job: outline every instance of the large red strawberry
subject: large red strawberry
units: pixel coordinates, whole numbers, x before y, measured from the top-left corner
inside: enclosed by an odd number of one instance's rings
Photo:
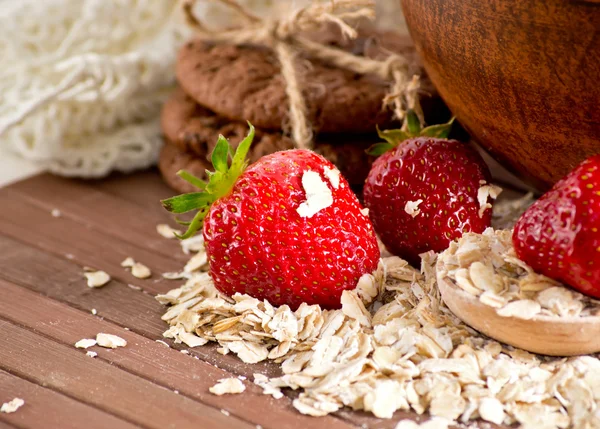
[[[431,250],[438,252],[447,248],[450,242],[460,237],[465,232],[481,232],[491,224],[491,212],[487,194],[497,192],[496,187],[481,188],[490,182],[490,171],[477,152],[468,145],[459,141],[446,139],[451,123],[429,127],[421,130],[415,115],[409,111],[409,132],[394,130],[380,132],[380,136],[388,142],[373,146],[370,153],[377,155],[382,154],[374,163],[364,185],[364,201],[369,210],[376,231],[389,251],[416,265],[420,262],[419,254]]]
[[[252,142],[254,131],[252,127],[250,133],[238,147],[228,165],[228,154],[232,151],[228,141],[221,136],[211,157],[216,172],[210,174],[210,183],[205,183],[184,173],[180,174],[200,188],[201,192],[182,195],[163,201],[163,205],[172,212],[179,213],[197,209],[197,214],[185,235],[191,237],[202,225],[211,274],[217,289],[229,296],[237,292],[268,300],[275,305],[287,304],[294,309],[303,302],[320,305],[326,308],[339,308],[342,291],[355,288],[361,275],[375,271],[380,256],[373,228],[356,197],[335,166],[318,154],[305,150],[292,150],[279,152],[266,156],[247,168],[245,157]]]
[[[535,271],[565,283],[585,294],[600,299],[600,154],[586,160],[560,181],[529,208],[525,212],[518,221],[513,232],[513,243],[518,257],[531,266]]]

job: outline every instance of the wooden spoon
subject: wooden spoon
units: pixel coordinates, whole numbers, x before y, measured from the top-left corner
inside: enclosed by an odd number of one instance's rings
[[[445,275],[445,271],[441,269],[441,261],[438,259],[437,276],[438,286],[443,300],[450,310],[465,323],[473,328],[498,341],[538,354],[556,356],[569,356],[595,353],[600,352],[600,317],[594,316],[587,317],[555,318],[544,316],[536,316],[532,319],[526,320],[514,317],[504,317],[497,314],[496,309],[482,303],[474,296],[464,291]]]

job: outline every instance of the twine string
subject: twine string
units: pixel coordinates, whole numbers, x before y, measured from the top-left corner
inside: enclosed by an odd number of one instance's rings
[[[218,31],[209,29],[193,14],[193,7],[197,0],[183,0],[184,14],[188,23],[197,33],[200,39],[217,43],[227,43],[235,45],[250,44],[266,46],[273,49],[280,64],[282,76],[286,85],[285,90],[289,103],[289,115],[291,126],[291,134],[297,148],[308,149],[313,148],[313,132],[308,116],[308,111],[295,65],[297,56],[300,52],[311,58],[323,61],[358,74],[374,74],[383,80],[392,82],[389,92],[383,100],[384,107],[392,109],[396,118],[400,120],[404,120],[407,109],[414,109],[422,121],[423,117],[418,99],[419,75],[410,76],[410,64],[402,55],[392,54],[386,59],[381,61],[355,55],[340,49],[324,45],[310,40],[302,36],[302,32],[317,29],[324,24],[331,23],[337,26],[344,37],[351,39],[357,38],[357,31],[348,23],[361,19],[375,19],[374,0],[332,0],[326,3],[315,3],[292,13],[287,17],[277,20],[264,20],[254,15],[235,0],[217,0],[240,15],[248,23],[243,27]]]

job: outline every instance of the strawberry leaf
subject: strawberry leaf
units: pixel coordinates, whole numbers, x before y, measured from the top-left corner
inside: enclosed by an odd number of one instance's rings
[[[448,123],[429,126],[425,128],[421,131],[420,135],[435,138],[447,138],[449,135],[455,118],[453,117]]]
[[[210,198],[210,195],[202,192],[198,192],[194,193],[189,193],[169,198],[161,201],[164,208],[173,213],[185,213],[193,210],[207,203]]]
[[[189,221],[185,221],[180,219],[176,217],[174,218],[175,222],[181,225],[186,226],[188,226],[192,223]]]
[[[392,149],[397,146],[394,144],[389,143],[385,142],[387,143],[378,143],[373,145],[369,147],[366,151],[367,154],[373,156],[378,156]]]
[[[422,129],[418,118],[416,114],[413,110],[409,110],[406,115],[405,122],[407,130],[401,129],[381,130],[377,127],[378,136],[387,142],[375,144],[366,150],[367,155],[378,156],[397,146],[404,141],[416,137],[426,137],[446,139],[450,133],[452,125],[455,119],[454,117],[448,122],[444,124],[433,125]]]
[[[228,156],[230,148],[230,145],[223,135],[219,135],[217,143],[212,153],[211,157],[211,161],[216,172],[220,172],[225,173],[228,168]]]
[[[396,146],[403,141],[411,137],[408,133],[400,129],[385,130],[381,130],[377,127],[378,136],[386,141],[391,145]]]
[[[238,146],[234,155],[233,155],[231,167],[232,172],[241,171],[246,168],[247,162],[246,157],[251,145],[254,138],[255,133],[255,129],[249,122],[248,124],[250,128],[248,134],[242,141]]]
[[[202,226],[205,218],[210,208],[210,206],[201,209],[197,212],[193,219],[189,224],[188,228],[185,233],[181,235],[175,234],[177,238],[181,239],[185,239],[189,238],[195,234]]]
[[[207,184],[206,182],[194,176],[188,172],[184,170],[177,171],[177,175],[187,182],[200,189],[203,190],[206,188]]]
[[[248,164],[246,157],[252,143],[255,131],[254,127],[249,123],[250,130],[246,138],[240,143],[235,152],[226,138],[220,135],[211,157],[215,171],[206,171],[208,183],[184,171],[180,171],[177,175],[198,188],[202,191],[172,197],[161,201],[162,205],[168,210],[174,213],[184,213],[194,210],[198,211],[191,222],[186,222],[175,219],[178,223],[189,226],[187,230],[183,235],[176,235],[180,238],[188,238],[195,234],[202,226],[205,218],[209,212],[212,204],[229,193]],[[227,163],[231,155],[231,166]]]

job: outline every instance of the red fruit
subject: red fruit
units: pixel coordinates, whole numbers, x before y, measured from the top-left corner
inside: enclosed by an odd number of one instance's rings
[[[420,262],[419,254],[431,250],[438,252],[447,248],[451,241],[458,239],[465,232],[483,232],[491,223],[491,209],[481,209],[478,199],[478,189],[490,180],[489,170],[477,152],[468,145],[455,140],[448,140],[444,138],[418,137],[405,140],[406,134],[396,130],[380,133],[392,145],[385,143],[380,145],[383,150],[388,150],[375,161],[365,183],[364,198],[376,231],[389,251],[416,265]],[[443,133],[432,133],[431,128],[440,131],[442,126],[429,127],[419,132],[431,135],[442,135],[449,131],[449,124]]]
[[[295,310],[302,302],[321,305],[326,308],[339,308],[342,290],[354,289],[360,276],[375,270],[380,256],[373,228],[367,216],[362,213],[360,204],[346,181],[332,164],[321,156],[307,150],[293,150],[275,153],[264,157],[246,169],[239,160],[244,158],[252,140],[253,132],[251,127],[251,133],[239,146],[229,168],[227,164],[228,142],[221,137],[213,155],[213,162],[221,178],[212,177],[204,192],[195,194],[200,203],[184,206],[200,209],[198,217],[205,218],[203,230],[211,275],[218,290],[226,294],[245,293],[260,299],[266,299],[274,305],[287,304]],[[189,194],[164,201],[165,206],[172,211],[178,211],[178,205],[190,198]],[[200,227],[200,222],[191,224],[187,237]],[[315,202],[322,205],[316,209],[310,207]]]
[[[569,285],[583,293],[596,298],[600,297],[600,154],[586,160],[565,177],[555,184],[553,188],[536,201],[518,220],[513,233],[513,243],[518,257],[540,273]]]

